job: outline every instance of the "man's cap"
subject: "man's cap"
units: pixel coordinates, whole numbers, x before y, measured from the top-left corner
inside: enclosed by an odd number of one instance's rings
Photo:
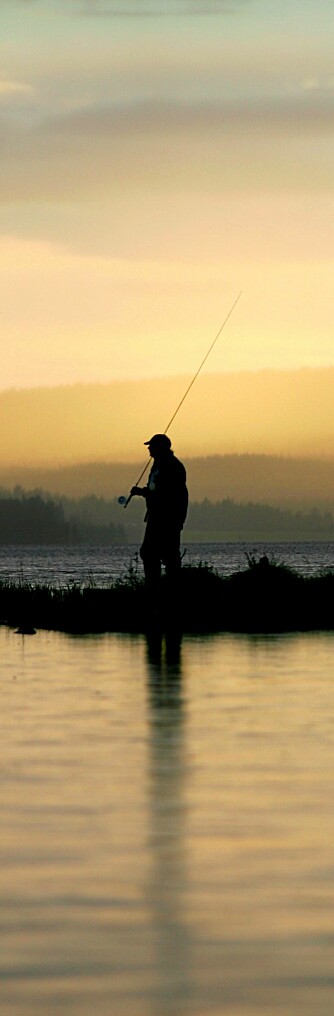
[[[155,434],[152,438],[144,443],[145,445],[163,449],[168,450],[171,446],[171,442],[169,438],[166,434]]]

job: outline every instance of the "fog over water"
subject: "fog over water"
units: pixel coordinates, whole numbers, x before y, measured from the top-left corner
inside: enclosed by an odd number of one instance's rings
[[[299,1016],[333,1016],[333,785],[334,757],[333,634],[312,633],[304,635],[184,637],[181,645],[141,636],[74,637],[42,631],[29,639],[2,627],[0,634],[2,749],[0,872],[2,949],[0,963],[2,1016],[151,1016],[277,1016],[287,1012]]]

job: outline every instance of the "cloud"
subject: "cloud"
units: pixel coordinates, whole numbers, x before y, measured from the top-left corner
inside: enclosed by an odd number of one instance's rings
[[[334,77],[327,78],[323,79],[313,77],[307,78],[302,82],[302,89],[306,92],[320,92],[324,95],[329,94],[334,92]]]
[[[222,0],[212,0],[207,4],[193,0],[146,0],[142,3],[136,4],[130,0],[123,7],[118,0],[110,0],[109,4],[104,0],[104,4],[97,6],[88,3],[80,8],[80,13],[88,17],[102,18],[165,17],[171,17],[225,15],[233,13],[236,8],[233,3],[226,3]]]
[[[93,137],[120,137],[126,135],[140,135],[144,138],[151,134],[183,134],[214,135],[219,131],[245,130],[250,133],[256,132],[309,134],[333,134],[334,129],[333,110],[333,99],[318,95],[311,98],[297,97],[293,99],[246,101],[240,103],[211,101],[177,101],[161,99],[154,99],[83,108],[49,120],[40,129],[40,135],[52,135],[55,139],[60,135],[74,137],[89,135]]]
[[[67,13],[74,13],[90,17],[127,17],[146,17],[191,16],[224,15],[233,13],[253,0],[69,0],[54,0],[55,5]],[[42,5],[42,0],[3,0],[9,6],[23,6],[27,8]]]
[[[276,188],[303,189],[332,188],[333,167],[330,148],[334,127],[332,99],[313,92],[306,97],[294,97],[289,100],[236,103],[152,101],[121,103],[108,106],[88,107],[47,119],[37,126],[22,128],[3,119],[0,129],[3,151],[0,169],[0,201],[60,199],[98,197],[127,189],[151,190],[182,189],[221,191],[240,189]]]
[[[0,101],[4,98],[20,97],[25,96],[29,96],[33,95],[35,90],[32,85],[22,82],[0,79]]]

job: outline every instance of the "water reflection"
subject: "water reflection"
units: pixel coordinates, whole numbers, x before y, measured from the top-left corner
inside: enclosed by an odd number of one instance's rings
[[[333,918],[334,760],[333,635],[183,637],[183,641],[159,635],[75,638],[40,632],[31,640],[0,630],[2,749],[0,869],[2,873],[0,922],[3,944],[0,966],[2,1016],[163,1016],[275,1016],[284,1012],[296,1016],[333,1016]]]
[[[191,993],[191,969],[190,940],[185,915],[184,901],[187,885],[186,831],[185,824],[186,812],[185,789],[186,767],[185,730],[185,706],[182,684],[182,635],[171,633],[151,632],[146,639],[149,725],[148,791],[149,814],[148,818],[149,846],[151,861],[146,892],[151,912],[154,956],[157,984],[152,996],[152,1016],[175,1016],[184,1011],[185,1002]]]
[[[182,634],[178,630],[163,632],[159,629],[153,629],[146,634],[146,643],[147,661],[149,673],[153,678],[154,687],[159,688],[160,682],[158,677],[165,675],[170,692],[174,683],[173,678],[175,675],[181,678],[182,658],[181,660],[182,646]]]

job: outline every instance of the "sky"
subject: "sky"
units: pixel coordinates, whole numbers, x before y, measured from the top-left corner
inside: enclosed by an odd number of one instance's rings
[[[334,87],[333,47],[334,7],[330,0],[150,0],[0,0],[0,140],[0,312],[3,337],[0,390],[192,375],[241,289],[243,295],[204,369],[212,373],[333,367]]]

